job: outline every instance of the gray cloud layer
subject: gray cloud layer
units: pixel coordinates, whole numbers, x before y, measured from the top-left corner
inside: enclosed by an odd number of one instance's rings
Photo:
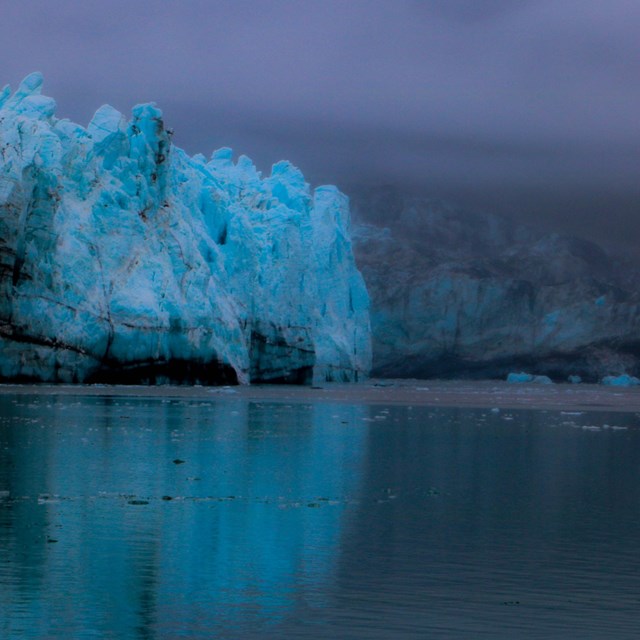
[[[284,156],[300,166],[311,181],[389,183],[441,193],[466,204],[519,212],[558,226],[634,245],[640,234],[640,118],[640,4],[635,0],[378,0],[151,1],[113,0],[108,3],[27,0],[5,3],[0,10],[0,81],[14,84],[36,68],[45,74],[46,92],[59,102],[58,114],[86,123],[100,103],[110,102],[127,114],[135,103],[154,100],[162,107],[177,143],[192,153],[226,145],[252,156],[263,171]]]

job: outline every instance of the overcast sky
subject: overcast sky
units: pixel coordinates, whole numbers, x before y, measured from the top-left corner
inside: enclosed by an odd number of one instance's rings
[[[393,184],[446,197],[465,205],[527,216],[545,223],[633,247],[640,241],[640,8],[639,0],[227,0],[137,1],[4,0],[0,1],[0,83],[14,86],[34,69],[45,73],[45,93],[57,99],[58,115],[86,124],[100,104],[110,103],[128,115],[136,102],[155,101],[163,109],[167,125],[175,130],[174,142],[194,154],[227,145],[250,156],[265,174],[273,162],[285,157],[301,168],[311,183],[332,182],[348,190],[352,183]]]

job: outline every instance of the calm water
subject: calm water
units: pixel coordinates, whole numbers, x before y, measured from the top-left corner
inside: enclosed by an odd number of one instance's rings
[[[452,409],[399,406],[257,403],[224,398],[213,401],[0,395],[0,638],[526,638],[637,638],[640,625],[640,418],[639,414]]]

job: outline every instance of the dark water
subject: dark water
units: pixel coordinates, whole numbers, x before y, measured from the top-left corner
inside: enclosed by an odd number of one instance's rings
[[[0,639],[27,638],[638,638],[640,621],[640,417],[636,414],[573,413],[380,406],[259,404],[229,399],[209,401],[33,396],[0,396]]]

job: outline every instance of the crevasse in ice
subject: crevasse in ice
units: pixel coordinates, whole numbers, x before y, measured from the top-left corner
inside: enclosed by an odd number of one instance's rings
[[[34,72],[12,94],[7,86],[0,93],[0,380],[145,382],[184,381],[211,383],[268,381],[355,380],[369,371],[371,359],[368,294],[351,252],[348,199],[333,186],[319,187],[312,193],[299,170],[286,161],[275,164],[269,177],[263,179],[247,156],[233,162],[231,149],[218,149],[208,161],[203,155],[191,157],[172,143],[160,110],[151,103],[135,106],[131,122],[109,105],[100,108],[86,128],[55,116],[55,100],[41,95],[42,75]]]

